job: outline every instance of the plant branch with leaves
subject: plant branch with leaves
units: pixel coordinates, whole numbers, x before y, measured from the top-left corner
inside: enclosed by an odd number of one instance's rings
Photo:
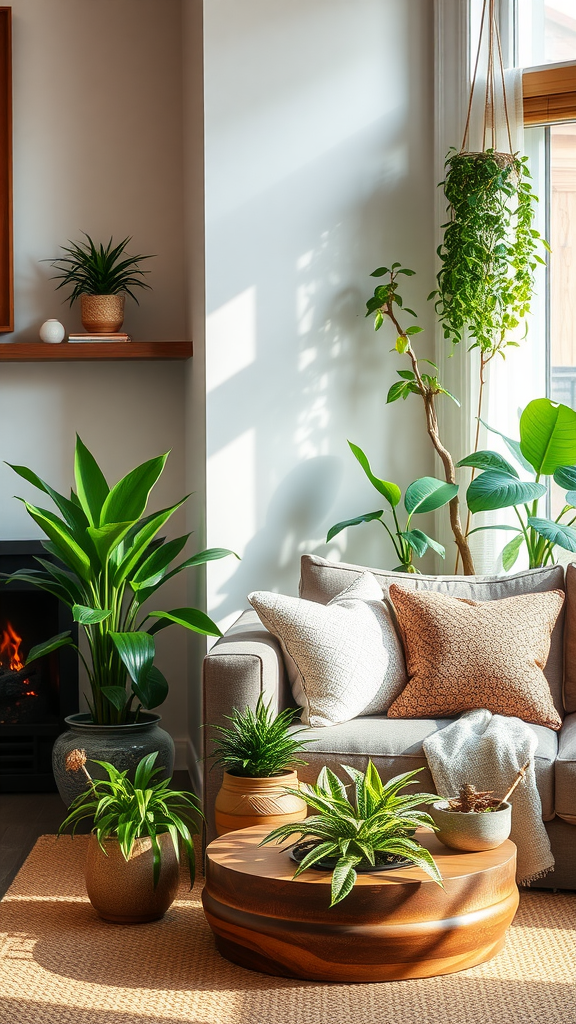
[[[375,315],[374,327],[377,332],[387,319],[392,324],[396,332],[395,351],[409,359],[412,369],[397,371],[400,380],[393,384],[388,393],[387,404],[407,397],[411,394],[417,394],[423,401],[427,431],[433,446],[442,463],[446,483],[456,487],[456,474],[453,457],[441,440],[436,407],[437,395],[445,395],[458,404],[458,400],[439,382],[437,365],[428,359],[419,359],[413,347],[412,339],[424,329],[414,324],[403,329],[397,316],[401,310],[413,317],[418,316],[413,310],[403,305],[403,300],[398,291],[398,275],[413,276],[415,272],[396,263],[390,267],[379,267],[372,273],[372,277],[388,277],[387,282],[376,286],[373,297],[368,300],[366,316]],[[474,575],[474,562],[461,522],[458,494],[456,490],[449,502],[450,524],[466,575]],[[435,372],[431,374],[421,369],[421,362],[430,365]]]

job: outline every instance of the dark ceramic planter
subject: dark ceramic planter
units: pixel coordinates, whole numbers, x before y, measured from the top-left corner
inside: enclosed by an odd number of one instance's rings
[[[110,726],[93,724],[90,714],[75,714],[64,719],[70,728],[56,739],[52,755],[52,764],[55,780],[61,797],[68,807],[76,796],[86,789],[87,781],[83,771],[66,771],[65,763],[67,755],[74,749],[85,750],[87,758],[110,762],[120,771],[128,770],[132,779],[139,760],[155,750],[158,754],[156,765],[164,770],[155,777],[158,781],[171,778],[174,765],[174,742],[168,733],[159,727],[161,716],[146,712],[140,714],[140,720],[133,724]],[[89,763],[85,766],[93,778],[106,780],[107,776],[101,765]]]

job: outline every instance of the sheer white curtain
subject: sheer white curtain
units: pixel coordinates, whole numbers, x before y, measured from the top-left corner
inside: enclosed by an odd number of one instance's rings
[[[460,147],[464,128],[469,89],[478,43],[478,3],[461,3],[457,0],[436,0],[436,49],[437,71],[436,112],[437,116],[436,161],[438,180],[442,180],[444,158],[450,146]],[[507,436],[517,439],[519,411],[533,398],[545,393],[545,349],[543,327],[545,312],[545,278],[540,274],[526,339],[523,326],[518,333],[519,348],[508,348],[505,360],[497,355],[487,367],[482,419]],[[469,353],[465,340],[454,349],[437,330],[437,361],[441,371],[441,378],[462,403],[459,410],[444,401],[439,411],[443,440],[456,461],[473,451],[477,421],[479,381],[479,359],[476,351]],[[487,530],[473,535],[470,539],[477,574],[490,574],[502,571],[500,552],[513,534],[498,530]],[[524,141],[521,69],[510,69],[505,75],[508,116],[514,152],[524,153]],[[483,82],[478,79],[471,114],[468,150],[482,150],[484,94]],[[437,528],[447,551],[445,567],[439,571],[454,572],[456,552],[445,516],[439,514]],[[508,152],[509,146],[501,94],[496,106],[496,148]],[[480,427],[479,447],[500,451],[510,459],[510,454],[501,437]],[[514,513],[498,512],[475,515],[471,528],[497,523],[514,523]],[[441,238],[440,225],[446,221],[445,197],[439,188],[436,217],[439,242]],[[461,515],[466,518],[465,492],[470,480],[470,470],[460,471]],[[541,150],[536,146],[530,161],[538,173]],[[481,54],[479,67],[486,66]]]

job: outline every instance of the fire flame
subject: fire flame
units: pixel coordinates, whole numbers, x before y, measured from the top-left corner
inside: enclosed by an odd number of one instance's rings
[[[7,663],[11,671],[21,671],[24,667],[24,663],[20,655],[20,650],[22,639],[18,635],[9,621],[6,627],[2,632],[0,640],[0,662]]]

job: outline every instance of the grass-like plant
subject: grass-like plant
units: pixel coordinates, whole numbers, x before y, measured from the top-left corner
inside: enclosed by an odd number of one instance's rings
[[[88,788],[76,797],[67,816],[59,828],[59,835],[71,826],[73,836],[80,822],[86,819],[93,819],[93,831],[102,850],[106,853],[105,840],[117,839],[125,861],[129,860],[136,840],[149,837],[153,854],[153,882],[156,889],[161,871],[161,848],[157,839],[160,834],[169,833],[178,859],[180,855],[180,843],[184,846],[190,871],[191,887],[195,876],[195,856],[192,835],[198,832],[195,818],[202,815],[196,798],[192,793],[170,789],[170,780],[154,781],[154,776],[162,769],[154,767],[158,753],[153,752],[145,756],[137,766],[133,784],[127,777],[127,771],[119,772],[110,762],[96,761],[108,774],[108,780],[93,780],[86,768],[86,756],[83,750],[74,750],[67,756],[66,767],[68,771],[83,771],[88,781]]]
[[[336,905],[351,892],[357,877],[355,868],[360,865],[376,867],[392,855],[409,860],[422,869],[439,885],[443,884],[437,865],[429,851],[412,838],[417,828],[424,826],[434,831],[438,830],[431,817],[419,808],[422,804],[433,804],[439,796],[425,793],[399,795],[405,785],[412,785],[414,777],[423,769],[419,769],[397,776],[384,785],[371,759],[365,773],[345,765],[341,766],[353,781],[355,790],[354,804],[348,799],[345,785],[329,768],[323,768],[315,785],[302,784],[298,790],[286,788],[288,792],[296,794],[318,813],[300,822],[278,826],[260,844],[280,843],[297,834],[301,840],[309,838],[318,841],[297,867],[294,878],[320,861],[334,858],[331,888],[331,906]]]
[[[144,611],[142,607],[166,581],[185,570],[234,553],[222,548],[207,549],[174,565],[190,535],[158,540],[158,534],[186,499],[153,514],[144,515],[151,492],[163,471],[168,453],[146,461],[110,488],[97,461],[78,437],[75,458],[75,488],[69,498],[56,491],[27,467],[12,465],[15,472],[50,498],[60,515],[24,501],[27,512],[48,538],[43,545],[56,562],[37,557],[38,569],[23,569],[4,577],[8,581],[24,581],[52,594],[70,608],[74,619],[85,630],[89,651],[88,661],[66,631],[30,649],[26,664],[63,646],[75,647],[86,668],[91,688],[90,710],[95,724],[114,725],[134,722],[141,707],[155,709],[167,698],[168,681],[154,663],[156,652],[154,634],[173,623],[202,635],[221,636],[218,626],[202,610],[191,608]]]
[[[69,242],[68,246],[61,247],[66,255],[54,259],[46,260],[58,272],[53,279],[61,281],[56,288],[71,287],[72,291],[68,298],[70,306],[83,294],[100,295],[109,295],[126,292],[137,302],[133,289],[138,288],[150,289],[150,285],[142,279],[149,271],[140,269],[139,263],[154,256],[140,254],[133,256],[126,254],[126,248],[132,239],[130,235],[114,246],[112,236],[106,246],[96,243],[84,232],[87,242]]]
[[[297,756],[302,750],[305,742],[297,738],[303,729],[290,732],[289,728],[297,711],[293,709],[285,709],[277,715],[272,714],[271,704],[266,705],[261,694],[258,699],[255,711],[248,707],[242,712],[235,708],[230,716],[226,716],[231,723],[231,727],[215,726],[220,734],[212,752],[213,766],[219,765],[231,775],[254,778],[270,778],[307,763]]]

